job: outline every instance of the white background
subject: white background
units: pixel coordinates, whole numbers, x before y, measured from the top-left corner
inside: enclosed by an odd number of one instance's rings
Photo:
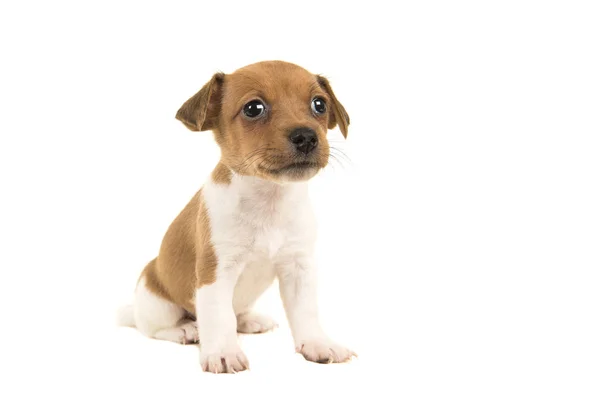
[[[11,2],[0,5],[0,206],[0,362],[2,366],[1,399],[42,397],[156,399],[199,398],[336,398],[348,395],[373,398],[439,399],[598,399],[600,395],[600,145],[600,16],[592,1],[404,2],[169,2]],[[232,377],[200,373],[197,348],[144,339],[136,330],[114,327],[114,309],[129,301],[140,270],[156,254],[165,229],[205,179],[220,156],[209,132],[190,132],[173,117],[179,106],[218,70],[229,72],[250,62],[281,58],[327,76],[352,118],[347,142],[336,129],[329,137],[350,159],[325,170],[310,186],[320,225],[318,253],[322,318],[330,336],[356,350],[360,357],[347,365],[316,365],[295,354],[276,289],[271,290],[258,306],[278,320],[282,327],[273,333],[241,338],[253,370]]]

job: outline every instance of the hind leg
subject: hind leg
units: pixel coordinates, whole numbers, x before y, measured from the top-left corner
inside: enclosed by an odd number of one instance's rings
[[[237,320],[237,331],[241,333],[246,333],[250,334],[259,333],[263,333],[274,329],[278,327],[278,325],[274,320],[269,317],[265,315],[259,314],[251,311],[239,314],[236,316]]]
[[[195,321],[185,319],[181,321],[177,327],[168,328],[162,329],[158,331],[154,334],[154,339],[165,340],[170,341],[182,344],[189,344],[198,343],[199,340],[197,326]]]
[[[145,278],[141,278],[135,292],[134,312],[135,325],[140,332],[146,336],[156,339],[170,341],[182,344],[194,343],[198,343],[198,331],[195,322],[186,318],[187,315],[184,309],[173,303],[149,291],[145,283]]]
[[[237,321],[237,331],[240,333],[262,333],[277,328],[278,324],[268,316],[262,315],[257,313],[252,310],[255,302],[269,287],[273,283],[275,276],[275,268],[271,266],[260,264],[247,266],[237,282],[234,293],[233,306]]]

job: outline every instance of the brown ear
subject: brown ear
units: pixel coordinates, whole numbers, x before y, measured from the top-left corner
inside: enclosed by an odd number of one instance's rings
[[[329,107],[329,123],[328,128],[332,129],[339,125],[340,130],[345,138],[347,137],[348,129],[350,122],[350,118],[342,104],[338,101],[328,81],[325,77],[318,75],[317,78],[319,84],[328,94],[330,98],[333,103],[331,107]]]
[[[198,92],[184,103],[177,112],[176,119],[180,121],[189,129],[193,131],[199,131],[212,130],[217,126],[220,109],[221,93],[221,87],[225,75],[222,73],[216,73]]]

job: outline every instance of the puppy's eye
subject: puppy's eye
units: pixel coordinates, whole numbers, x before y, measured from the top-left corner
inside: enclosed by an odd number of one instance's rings
[[[266,106],[259,100],[252,100],[244,105],[243,109],[243,113],[247,118],[251,119],[255,119],[263,115],[266,110]]]
[[[324,99],[320,97],[316,97],[312,100],[311,107],[312,109],[315,114],[323,114],[327,111],[326,103]]]

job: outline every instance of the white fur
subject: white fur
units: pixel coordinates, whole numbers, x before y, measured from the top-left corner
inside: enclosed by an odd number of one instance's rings
[[[253,312],[250,312],[237,315],[237,328],[238,332],[245,333],[262,333],[278,327],[278,324],[272,319],[270,317]]]
[[[197,343],[199,340],[197,325],[195,321],[188,320],[184,319],[175,327],[168,328],[162,329],[154,333],[154,339],[165,340],[183,344]]]
[[[196,305],[201,343],[201,362],[211,370],[210,363],[219,358],[246,359],[238,345],[235,324],[237,315],[238,325],[249,322],[256,329],[270,328],[269,320],[256,316],[249,318],[252,305],[277,276],[280,282],[280,290],[286,312],[298,351],[314,361],[325,359],[340,361],[350,358],[352,352],[332,343],[322,331],[318,318],[316,294],[316,279],[312,258],[316,234],[316,226],[309,200],[307,182],[278,184],[258,178],[234,174],[230,184],[219,184],[209,181],[202,190],[211,226],[211,237],[219,263],[217,267],[216,282],[198,289],[196,293]],[[223,372],[216,365],[217,372]]]
[[[180,307],[175,304],[156,295],[147,289],[144,276],[136,287],[133,314],[136,328],[145,335],[157,339],[171,341],[184,344],[198,342],[198,333],[195,322],[185,319],[185,311]]]

